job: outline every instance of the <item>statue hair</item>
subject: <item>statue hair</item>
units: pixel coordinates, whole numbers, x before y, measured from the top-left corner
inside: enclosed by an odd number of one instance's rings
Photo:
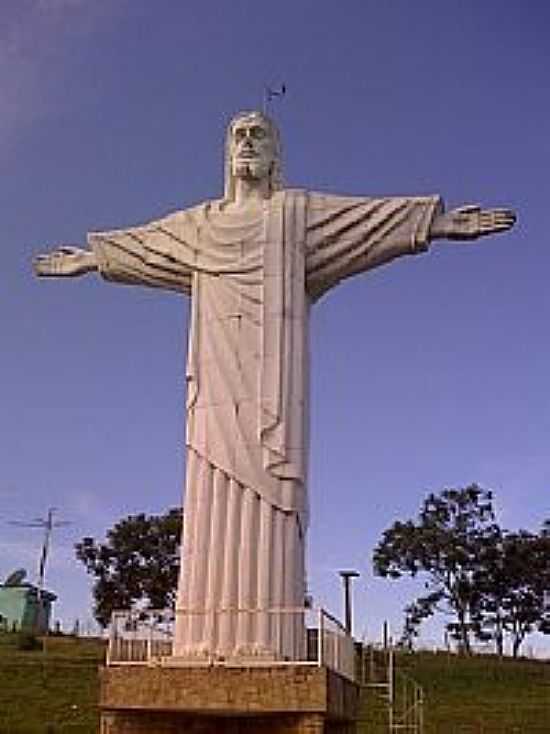
[[[282,172],[282,149],[279,131],[273,120],[262,112],[253,110],[240,112],[231,119],[227,127],[225,143],[224,180],[225,184],[224,191],[224,200],[229,201],[234,200],[235,194],[235,181],[232,173],[231,158],[231,142],[233,129],[237,122],[244,120],[257,119],[268,126],[271,135],[274,141],[275,152],[275,156],[270,173],[269,182],[270,193],[283,189]]]

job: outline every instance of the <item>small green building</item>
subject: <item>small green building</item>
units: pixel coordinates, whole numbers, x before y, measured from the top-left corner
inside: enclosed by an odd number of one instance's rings
[[[0,629],[6,631],[14,631],[27,630],[42,634],[46,633],[49,629],[53,601],[57,599],[57,595],[45,590],[40,590],[35,586],[29,583],[23,583],[22,579],[10,577],[6,583],[0,585]]]

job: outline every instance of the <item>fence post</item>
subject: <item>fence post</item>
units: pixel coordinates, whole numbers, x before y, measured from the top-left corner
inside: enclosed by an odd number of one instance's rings
[[[389,716],[389,730],[392,731],[394,724],[394,669],[393,648],[390,643],[388,650],[388,668],[387,672],[388,678],[388,700],[389,708],[388,712]]]
[[[423,690],[421,687],[418,693],[418,707],[419,705],[418,712],[418,727],[420,734],[423,734],[424,729],[423,706]]]
[[[147,638],[146,651],[146,661],[149,662],[152,658],[152,652],[153,630],[153,625],[149,623],[149,634]]]
[[[117,626],[116,622],[117,614],[115,610],[111,615],[108,644],[107,648],[106,663],[107,666],[110,666],[112,661],[113,651],[114,646],[116,638],[116,632]]]
[[[322,668],[324,656],[324,624],[323,609],[319,606],[319,612],[318,635],[318,666]]]

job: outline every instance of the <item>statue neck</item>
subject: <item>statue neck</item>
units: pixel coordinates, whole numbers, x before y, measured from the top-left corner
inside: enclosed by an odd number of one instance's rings
[[[244,178],[237,178],[235,181],[235,195],[233,200],[228,206],[228,208],[242,210],[259,208],[271,195],[269,180],[265,178],[260,179]]]

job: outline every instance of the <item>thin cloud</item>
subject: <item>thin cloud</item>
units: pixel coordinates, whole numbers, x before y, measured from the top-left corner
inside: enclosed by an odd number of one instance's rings
[[[104,520],[104,509],[99,500],[97,494],[89,490],[76,490],[71,496],[67,503],[67,507],[78,516],[88,518],[93,517],[99,519]]]
[[[16,497],[17,493],[16,489],[12,486],[6,485],[4,486],[0,485],[0,498],[4,499],[9,498]]]
[[[90,2],[86,0],[26,0],[1,13],[0,32],[0,139],[4,148],[14,144],[18,133],[48,116],[61,105],[69,104],[69,100],[65,99],[63,81],[71,72],[71,64],[67,63],[66,55],[76,38],[81,43],[86,43],[119,13],[123,3]]]
[[[30,576],[38,562],[38,554],[39,550],[38,545],[28,541],[18,540],[5,540],[3,537],[0,546],[0,578],[4,577],[17,568],[25,568]]]
[[[30,581],[34,580],[41,550],[41,537],[33,540],[8,540],[2,539],[0,546],[0,582],[15,569],[22,568],[26,570]],[[46,573],[69,570],[74,571],[78,563],[75,556],[74,546],[72,542],[55,542],[50,549],[47,562]]]
[[[64,10],[71,10],[75,8],[81,7],[87,4],[89,5],[89,0],[38,0],[36,4],[38,9],[42,11],[49,11],[58,12]]]

